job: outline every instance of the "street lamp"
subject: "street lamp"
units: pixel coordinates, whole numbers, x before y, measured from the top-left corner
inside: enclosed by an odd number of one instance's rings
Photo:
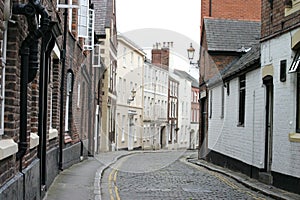
[[[131,101],[133,101],[136,95],[136,92],[133,88],[131,92],[131,96],[127,101],[127,102],[129,105]]]
[[[188,57],[189,61],[190,59],[190,65],[193,65],[197,68],[199,68],[199,61],[195,62],[192,62],[192,61],[194,57],[195,49],[193,47],[191,42],[190,45],[191,46],[187,49]]]

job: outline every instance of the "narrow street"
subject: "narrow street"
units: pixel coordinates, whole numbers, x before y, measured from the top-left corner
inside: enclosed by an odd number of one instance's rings
[[[185,158],[193,152],[186,151],[160,151],[158,152],[142,152],[129,155],[118,160],[112,167],[105,170],[101,182],[102,187],[101,191],[103,200],[112,199],[121,200],[144,199],[142,200],[167,199],[185,199],[189,200],[196,199],[272,199],[247,188],[228,177],[215,172],[210,171],[202,167],[187,162]]]

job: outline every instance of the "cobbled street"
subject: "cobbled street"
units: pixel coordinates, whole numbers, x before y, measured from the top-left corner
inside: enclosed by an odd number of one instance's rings
[[[190,200],[195,199],[272,199],[245,187],[229,177],[208,170],[202,167],[187,162],[186,157],[192,154],[188,151],[163,151],[159,152],[136,153],[122,158],[110,168],[104,172],[102,179],[102,200],[110,199],[133,200],[150,200],[161,199],[165,200],[184,199]]]

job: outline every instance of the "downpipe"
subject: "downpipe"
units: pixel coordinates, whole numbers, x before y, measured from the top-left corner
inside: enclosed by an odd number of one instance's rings
[[[12,10],[13,14],[19,15],[23,15],[27,18],[28,28],[29,33],[22,43],[20,50],[21,58],[20,97],[21,97],[20,106],[20,125],[19,146],[19,150],[16,155],[16,159],[20,161],[20,171],[22,171],[22,159],[26,153],[28,144],[27,141],[27,84],[33,81],[36,76],[37,72],[39,68],[38,57],[38,39],[42,37],[49,29],[49,25],[50,21],[49,16],[45,8],[41,5],[39,0],[31,0],[26,4],[14,4]],[[41,15],[41,21],[39,29],[38,27],[37,18],[37,14]]]

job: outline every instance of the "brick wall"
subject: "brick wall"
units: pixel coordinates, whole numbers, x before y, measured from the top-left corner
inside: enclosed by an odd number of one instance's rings
[[[203,17],[208,17],[208,16],[216,18],[236,19],[245,20],[260,20],[261,18],[261,0],[254,0],[250,1],[240,0],[202,0],[201,7],[201,19],[202,21]]]
[[[169,49],[167,48],[161,48],[157,49],[159,48],[155,49],[152,49],[151,54],[152,52],[152,63],[158,66],[164,68],[162,69],[168,70],[169,68]]]
[[[261,37],[263,41],[269,37],[274,37],[278,35],[280,35],[288,31],[293,28],[298,27],[300,26],[299,19],[300,21],[300,11],[298,11],[285,17],[285,8],[284,1],[278,0],[274,0],[273,3],[273,9],[271,6],[268,0],[262,0],[262,14],[261,21],[262,19],[261,33]]]

